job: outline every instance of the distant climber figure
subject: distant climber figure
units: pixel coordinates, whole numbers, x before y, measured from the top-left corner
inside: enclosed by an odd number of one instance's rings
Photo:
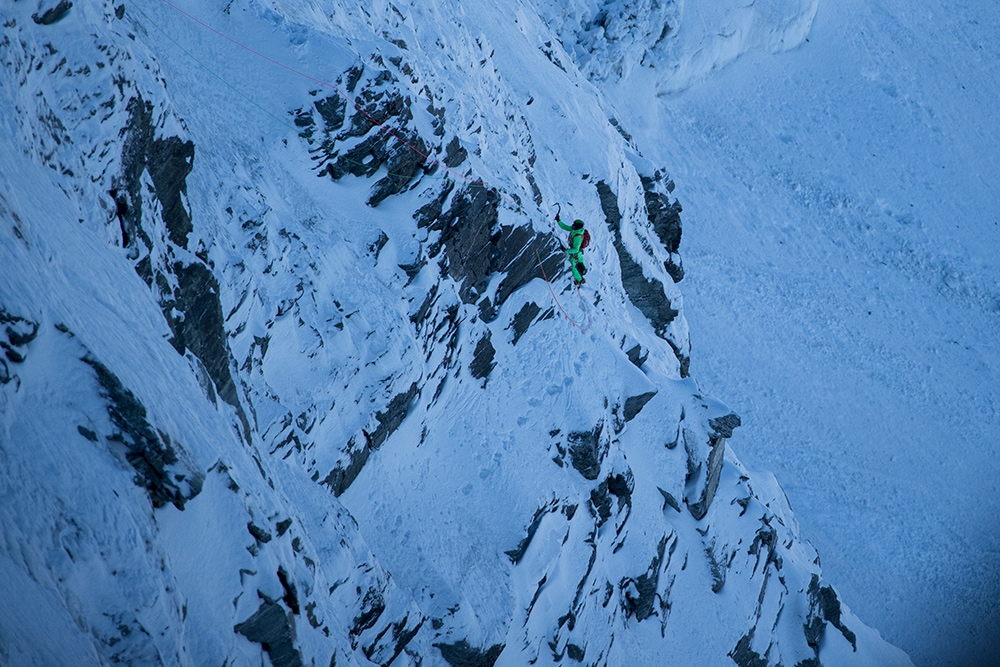
[[[128,213],[128,205],[124,194],[120,192],[117,188],[112,188],[109,193],[115,203],[115,214],[120,225],[122,237],[122,247],[128,247],[130,240],[127,228],[126,217]]]
[[[583,251],[589,244],[590,236],[582,220],[576,219],[570,226],[561,222],[559,213],[557,213],[555,219],[560,228],[569,232],[568,248],[564,249],[569,259],[575,285],[584,284],[587,270],[583,257]]]

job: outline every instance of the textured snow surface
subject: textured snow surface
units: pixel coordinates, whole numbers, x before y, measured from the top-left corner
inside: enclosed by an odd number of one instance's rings
[[[744,426],[731,443],[745,464],[775,471],[801,523],[821,554],[825,573],[855,612],[908,652],[917,665],[993,664],[999,647],[1000,619],[994,600],[1000,585],[998,504],[1000,399],[1000,203],[995,176],[1000,168],[1000,53],[994,37],[1000,24],[996,8],[982,3],[908,2],[822,2],[808,41],[795,51],[772,58],[751,54],[700,85],[654,102],[639,85],[625,86],[618,95],[635,100],[620,116],[650,157],[669,164],[685,206],[685,294],[693,346],[692,374],[743,416]]]
[[[576,0],[569,2],[542,1],[537,3],[548,24],[555,30],[571,58],[592,81],[606,83],[641,78],[645,92],[655,91],[659,95],[679,92],[704,79],[748,52],[778,53],[799,46],[810,30],[820,0],[782,0],[697,2],[650,0]],[[624,97],[616,105],[623,114],[634,104]]]
[[[666,2],[498,6],[484,0],[451,5],[293,1],[74,3],[39,0],[3,8],[0,138],[0,348],[0,664],[521,665],[525,664],[910,665],[909,659],[851,611],[826,578],[774,475],[747,470],[727,443],[744,438],[732,408],[706,395],[688,369],[693,357],[680,282],[679,173],[691,179],[691,201],[714,206],[690,171],[725,172],[733,163],[684,142],[714,136],[682,111],[753,57],[764,61],[803,42],[817,2],[725,3],[708,8]],[[592,229],[587,285],[572,289],[551,217],[557,203]]]

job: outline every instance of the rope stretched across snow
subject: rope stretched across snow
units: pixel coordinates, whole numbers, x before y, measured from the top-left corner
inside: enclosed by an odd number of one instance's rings
[[[576,291],[580,299],[581,304],[587,316],[587,321],[585,327],[573,320],[562,306],[552,287],[551,283],[546,274],[539,255],[536,249],[535,253],[537,261],[543,277],[554,300],[557,306],[567,320],[576,328],[585,333],[589,331],[591,327],[591,319],[590,312],[577,284]]]

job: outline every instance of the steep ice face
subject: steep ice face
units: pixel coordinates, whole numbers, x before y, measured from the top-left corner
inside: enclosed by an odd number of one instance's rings
[[[725,447],[740,417],[703,393],[688,375],[691,351],[680,291],[680,207],[665,169],[650,166],[577,66],[559,54],[547,22],[520,6],[407,7],[247,2],[82,6],[42,2],[38,19],[19,5],[4,20],[2,91],[17,113],[4,115],[3,155],[18,167],[0,178],[3,264],[15,268],[0,284],[2,438],[0,580],[5,599],[27,599],[23,612],[0,617],[5,659],[14,662],[191,663],[354,664],[661,664],[909,664],[841,605],[771,477],[752,478]],[[586,286],[572,289],[551,215],[557,203],[592,229]],[[69,637],[57,646],[41,639],[54,631]]]

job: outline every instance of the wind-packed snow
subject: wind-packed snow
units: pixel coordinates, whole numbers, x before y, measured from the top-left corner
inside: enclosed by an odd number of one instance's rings
[[[639,79],[643,85],[623,98],[612,97],[621,112],[631,115],[630,108],[647,106],[640,99],[647,93],[668,94],[682,91],[728,65],[747,52],[777,53],[795,48],[807,37],[820,0],[762,0],[748,3],[730,0],[714,2],[663,2],[659,0],[577,0],[570,2],[541,1],[537,4],[550,27],[557,31],[563,46],[574,61],[592,81],[602,84]],[[650,135],[657,135],[663,128],[655,124],[648,127]]]
[[[820,550],[825,571],[851,607],[922,665],[992,664],[997,650],[1000,622],[994,599],[1000,585],[997,433],[1000,420],[1000,203],[995,176],[1000,170],[1000,49],[995,45],[1000,16],[990,4],[946,2],[820,3],[809,38],[795,51],[776,56],[756,51],[681,93],[650,98],[640,77],[621,88],[619,113],[648,155],[669,164],[685,205],[685,294],[693,346],[692,372],[705,387],[731,404],[745,420],[733,447],[746,464],[774,471],[807,533]]]
[[[449,5],[288,1],[76,3],[39,0],[3,9],[0,210],[0,324],[0,599],[13,601],[0,616],[0,662],[13,664],[521,665],[525,664],[910,665],[907,655],[878,636],[880,617],[865,618],[826,576],[778,481],[796,490],[820,472],[800,469],[794,482],[746,468],[727,444],[771,432],[759,421],[743,436],[732,402],[712,399],[688,364],[708,353],[691,346],[682,289],[702,270],[694,294],[712,304],[713,257],[723,257],[723,244],[684,256],[678,204],[726,211],[746,204],[710,194],[737,191],[728,171],[742,155],[712,145],[733,115],[694,113],[734,71],[799,45],[822,12],[815,2],[725,3],[709,8],[661,2],[500,5],[478,0]],[[552,217],[557,204],[592,230],[586,285],[572,288]],[[806,234],[808,227],[785,220],[783,234]],[[896,236],[883,235],[867,247],[883,250]],[[774,320],[787,322],[798,312],[789,304]],[[771,392],[794,391],[799,374]],[[759,187],[771,167],[755,163]],[[724,389],[728,371],[707,376]]]

